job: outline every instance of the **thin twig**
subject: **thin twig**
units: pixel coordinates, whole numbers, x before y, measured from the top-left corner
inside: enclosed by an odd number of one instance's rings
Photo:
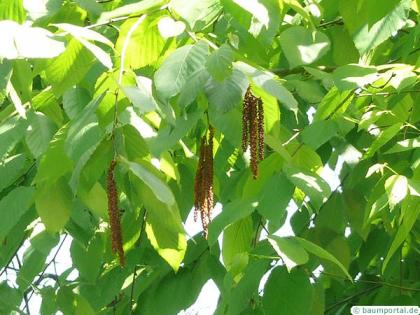
[[[9,267],[9,266],[12,262],[14,258],[17,254],[19,250],[20,249],[29,233],[29,231],[27,231],[23,237],[20,243],[17,247],[16,251],[14,253],[10,258],[3,269],[0,273],[0,277],[6,272]]]
[[[379,284],[379,285],[374,286],[363,291],[357,293],[344,299],[333,304],[329,306],[325,309],[325,313],[326,313],[337,307],[350,301],[357,297],[368,293],[377,289],[381,287],[382,285]]]
[[[288,68],[279,68],[269,69],[269,71],[281,77],[293,74],[302,74],[307,73],[306,69],[303,67],[298,67],[290,69]],[[337,67],[318,67],[317,70],[329,73],[333,72]]]
[[[44,275],[47,269],[56,258],[66,239],[68,235],[69,234],[65,234],[55,253],[53,257],[47,264],[44,268],[40,275],[39,274],[39,279],[43,278]],[[33,290],[32,292],[28,299],[30,300],[34,292]]]
[[[369,93],[365,93],[359,94],[355,93],[355,97],[361,97],[378,96],[386,96],[399,94],[412,93],[420,93],[420,90],[404,90],[406,91],[402,91],[384,92]]]
[[[134,266],[133,276],[133,280],[131,285],[130,300],[130,313],[133,314],[134,314],[133,306],[134,302],[133,298],[134,294],[134,290],[135,284],[136,279],[137,265]]]
[[[335,19],[335,20],[324,22],[319,24],[318,27],[326,27],[332,25],[343,25],[344,23],[343,18],[340,17],[340,18]]]
[[[378,284],[380,285],[398,289],[405,291],[409,291],[420,292],[420,288],[404,287],[404,286],[388,282],[380,281],[369,280],[359,279],[355,279],[352,281],[360,283],[373,284]],[[325,271],[319,272],[324,275],[337,278],[345,280],[348,280],[348,278],[343,276],[331,273]]]

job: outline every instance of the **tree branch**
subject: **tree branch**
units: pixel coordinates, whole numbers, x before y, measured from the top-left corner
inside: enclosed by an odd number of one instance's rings
[[[374,286],[363,291],[357,293],[344,299],[333,304],[329,306],[325,309],[325,313],[326,313],[337,307],[350,301],[357,297],[364,295],[373,291],[383,286],[379,284],[375,286]]]
[[[44,278],[44,273],[45,275],[46,270],[56,258],[67,237],[69,235],[65,234],[55,253],[53,257],[47,264],[44,268],[39,276],[38,280]],[[28,299],[30,300],[34,292],[33,290],[32,292]]]
[[[285,76],[293,74],[302,74],[307,73],[306,69],[303,67],[298,67],[290,69],[286,68],[279,68],[269,69],[269,71],[277,75],[281,76]],[[317,70],[329,73],[333,72],[337,67],[316,67]]]
[[[3,269],[0,273],[0,277],[6,272],[13,259],[17,254],[19,250],[23,244],[27,237],[29,233],[28,230],[24,235],[20,243],[17,247],[17,248],[14,253],[10,258]]]

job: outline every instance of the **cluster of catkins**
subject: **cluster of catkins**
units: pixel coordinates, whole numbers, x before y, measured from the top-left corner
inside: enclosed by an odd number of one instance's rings
[[[207,238],[208,232],[208,225],[211,220],[211,215],[214,204],[213,191],[213,143],[214,129],[210,125],[208,133],[201,138],[198,167],[196,173],[194,187],[195,198],[194,203],[194,220],[197,221],[199,213],[200,214],[205,237]]]
[[[112,249],[113,253],[118,253],[120,264],[123,267],[125,263],[125,259],[122,241],[122,235],[120,221],[120,212],[118,206],[118,194],[116,184],[114,177],[114,170],[116,165],[116,161],[112,160],[107,173],[107,184],[108,206],[108,212],[110,225],[111,229]]]
[[[264,158],[264,117],[263,104],[261,99],[254,96],[251,91],[250,87],[247,88],[243,104],[242,129],[242,148],[244,152],[250,147],[251,159],[251,169],[254,179],[256,179],[258,175],[258,162]]]

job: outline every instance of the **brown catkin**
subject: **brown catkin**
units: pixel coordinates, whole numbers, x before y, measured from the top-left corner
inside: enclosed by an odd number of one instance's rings
[[[212,126],[210,126],[209,129],[209,136],[207,148],[207,173],[208,183],[207,188],[208,210],[207,214],[208,218],[208,223],[209,221],[210,223],[211,219],[212,210],[214,206],[213,184],[213,144],[214,130]]]
[[[199,151],[199,160],[195,178],[194,189],[195,196],[194,205],[194,218],[196,222],[199,214],[201,219],[205,237],[207,238],[208,232],[208,225],[211,220],[212,209],[214,205],[213,186],[213,142],[214,130],[210,125],[207,140],[207,135],[204,135],[201,140]]]
[[[113,159],[108,169],[107,178],[107,184],[108,206],[108,212],[111,231],[112,249],[114,253],[118,253],[120,265],[124,266],[125,262],[125,258],[124,253],[122,242],[122,235],[120,221],[120,212],[118,208],[118,195],[117,188],[114,177],[114,170],[117,162]]]
[[[257,101],[258,107],[258,135],[259,155],[259,159],[260,161],[264,159],[265,147],[264,149],[265,143],[264,124],[264,115],[263,104],[261,98],[258,98],[258,103]]]
[[[248,88],[247,92],[246,92],[243,104],[242,123],[242,150],[245,152],[247,150],[249,137],[249,128],[251,108],[250,99],[250,88]]]
[[[251,169],[253,176],[254,179],[256,179],[258,175],[258,150],[259,146],[258,139],[258,121],[257,108],[254,103],[251,109],[250,133],[250,139],[251,161]]]
[[[199,150],[199,160],[195,178],[194,187],[194,220],[197,221],[198,219],[198,215],[201,211],[203,200],[205,194],[203,182],[204,180],[205,156],[205,137],[202,137]]]
[[[243,103],[242,124],[242,149],[245,153],[249,145],[250,149],[251,159],[251,169],[254,179],[256,179],[258,175],[258,162],[264,159],[265,140],[264,129],[264,115],[263,104],[261,98],[258,98],[253,95],[250,87],[248,87]]]

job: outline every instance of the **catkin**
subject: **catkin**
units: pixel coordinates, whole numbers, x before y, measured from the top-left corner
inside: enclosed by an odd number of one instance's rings
[[[259,159],[260,161],[264,159],[264,147],[265,143],[264,124],[264,113],[262,100],[259,97],[258,102],[258,134],[259,154]]]
[[[117,188],[114,177],[114,171],[117,161],[113,160],[108,168],[107,179],[108,210],[109,219],[111,230],[112,250],[114,253],[118,253],[120,265],[124,267],[125,259],[122,241],[122,235],[120,221],[120,212],[118,206],[118,195]]]
[[[199,214],[201,219],[205,238],[207,238],[208,232],[208,224],[210,223],[212,211],[214,205],[213,186],[213,144],[214,130],[210,125],[208,135],[203,136],[200,143],[199,154],[199,160],[195,178],[194,189],[194,220],[197,221]]]
[[[251,171],[255,180],[258,176],[258,162],[264,159],[264,148],[265,144],[264,133],[264,113],[262,99],[254,96],[251,91],[250,87],[248,87],[243,103],[242,124],[242,148],[244,152],[250,146],[251,164]]]

